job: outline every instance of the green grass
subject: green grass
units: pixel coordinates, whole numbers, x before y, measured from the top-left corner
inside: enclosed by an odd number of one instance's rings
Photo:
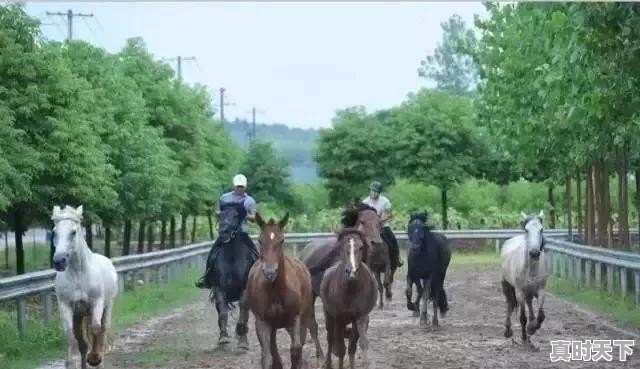
[[[617,322],[622,324],[640,328],[640,308],[636,307],[633,294],[629,295],[624,299],[617,293],[611,294],[594,288],[580,287],[576,286],[574,282],[553,276],[548,279],[547,288],[553,293],[577,304],[588,308],[611,318]]]
[[[480,268],[485,268],[491,266],[497,266],[499,263],[499,255],[494,251],[485,251],[476,253],[470,252],[456,252],[452,253],[450,265],[450,270],[466,270]]]
[[[20,338],[17,331],[15,317],[15,312],[0,311],[0,368],[7,369],[31,369],[40,365],[48,360],[63,357],[66,345],[66,338],[63,339],[59,319],[56,312],[53,323],[48,326],[36,318],[27,322],[25,337]],[[119,331],[136,322],[144,320],[154,315],[196,300],[201,292],[192,285],[201,271],[194,269],[186,272],[184,276],[168,284],[150,285],[126,292],[118,297],[115,304],[113,315],[113,324],[111,338]]]

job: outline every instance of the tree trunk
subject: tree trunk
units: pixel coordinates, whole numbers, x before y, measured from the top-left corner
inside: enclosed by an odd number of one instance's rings
[[[154,236],[154,230],[155,222],[151,221],[147,227],[147,252],[152,252],[153,250]]]
[[[593,245],[595,242],[595,207],[594,184],[594,167],[590,165],[587,170],[586,177],[586,191],[585,195],[586,205],[586,217],[585,221],[586,235],[586,243],[589,245]]]
[[[104,255],[109,258],[111,257],[111,227],[109,224],[105,224],[104,233],[104,240],[105,244],[104,249]]]
[[[130,254],[131,233],[132,229],[132,224],[131,220],[126,219],[124,223],[123,239],[122,252],[122,256],[126,256]]]
[[[169,240],[169,244],[170,248],[175,248],[176,246],[176,226],[175,217],[171,215],[170,219],[170,223]]]
[[[448,208],[447,201],[447,190],[442,188],[441,192],[442,210],[442,225],[444,230],[448,229],[448,221],[447,212]]]
[[[566,204],[566,219],[567,217],[566,223],[568,228],[569,236],[569,240],[573,242],[573,233],[572,210],[572,195],[571,176],[567,175],[566,180],[565,186],[566,186],[565,192]]]
[[[9,268],[9,252],[8,235],[8,231],[4,231],[5,247],[5,269],[8,270]]]
[[[550,183],[548,186],[548,200],[550,207],[550,228],[555,230],[556,226],[556,211],[555,200],[553,190],[554,192],[554,184]]]
[[[618,198],[619,204],[618,218],[619,240],[620,245],[625,249],[630,249],[628,210],[628,187],[627,166],[626,151],[623,151],[621,155],[618,177],[619,181],[619,194]]]
[[[89,219],[86,223],[85,229],[86,235],[86,242],[89,249],[93,250],[93,230],[92,223]]]
[[[161,221],[160,248],[162,250],[164,250],[166,248],[167,224],[166,219],[163,218]]]
[[[196,239],[196,234],[197,220],[197,216],[195,215],[193,215],[192,225],[191,234],[191,243],[195,243]]]
[[[137,253],[139,254],[143,254],[144,252],[144,243],[146,227],[145,226],[146,224],[144,220],[139,222],[138,235],[138,240]]]
[[[606,233],[607,247],[611,248],[613,247],[612,240],[612,219],[610,191],[609,178],[609,164],[607,160],[603,160],[602,172],[603,188],[602,194],[604,199],[603,202],[604,207],[603,210],[603,217],[605,221],[604,228]]]
[[[23,232],[25,231],[24,226],[24,217],[23,210],[19,205],[13,210],[14,224],[15,245],[16,257],[16,271],[18,275],[24,274],[25,272],[24,247],[23,246]]]
[[[180,233],[181,241],[181,245],[186,245],[187,241],[187,215],[182,213],[181,218],[181,226]]]
[[[577,228],[578,232],[584,243],[585,235],[583,232],[583,217],[582,219],[583,213],[582,193],[580,173],[579,170],[576,177],[576,190],[577,212]]]
[[[636,170],[635,173],[636,190],[635,199],[636,214],[638,225],[638,231],[640,234],[640,170]]]
[[[212,211],[208,209],[207,214],[208,219],[209,231],[210,239],[213,240],[214,240],[213,222],[212,215]]]

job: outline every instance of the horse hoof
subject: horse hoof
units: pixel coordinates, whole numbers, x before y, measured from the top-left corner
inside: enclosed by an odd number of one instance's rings
[[[536,332],[537,328],[534,324],[530,324],[526,326],[526,331],[528,335],[532,335]]]
[[[413,317],[419,317],[420,315],[419,311],[415,310],[413,312]]]
[[[229,343],[230,343],[230,341],[229,337],[225,336],[221,336],[219,339],[218,344],[221,345],[225,345]]]
[[[504,332],[504,336],[505,338],[509,338],[513,336],[513,330],[509,327],[510,328],[506,328]]]
[[[428,321],[424,320],[421,320],[419,324],[421,328],[427,328],[429,325]]]
[[[387,291],[385,295],[387,300],[387,301],[391,301],[392,299],[392,293],[391,291]]]
[[[101,356],[99,354],[95,353],[89,353],[87,357],[87,363],[92,366],[95,367],[96,367],[101,364],[102,360]]]

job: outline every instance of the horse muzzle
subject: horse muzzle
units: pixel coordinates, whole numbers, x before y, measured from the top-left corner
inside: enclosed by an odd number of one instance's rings
[[[351,267],[347,267],[346,269],[345,267],[345,271],[347,278],[348,281],[352,281],[356,279],[358,269],[355,269]]]
[[[63,272],[66,268],[68,263],[68,257],[65,255],[54,255],[53,260],[53,265],[55,270],[59,272]]]
[[[269,268],[268,267],[264,267],[262,270],[263,275],[268,281],[272,283],[276,280],[277,276],[277,267],[273,267]]]
[[[540,250],[536,249],[532,250],[530,250],[529,253],[530,257],[535,260],[539,259],[540,255]]]

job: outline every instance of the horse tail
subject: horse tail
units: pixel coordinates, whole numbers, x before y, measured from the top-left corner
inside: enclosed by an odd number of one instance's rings
[[[445,290],[443,286],[438,296],[438,299],[437,304],[440,312],[443,317],[446,316],[447,311],[449,310],[447,298]]]

